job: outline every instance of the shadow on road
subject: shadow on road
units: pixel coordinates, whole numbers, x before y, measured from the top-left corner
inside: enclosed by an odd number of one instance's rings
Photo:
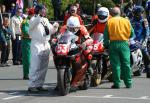
[[[14,90],[16,89],[12,90],[0,90],[0,94],[3,93],[13,96],[28,96],[43,97],[58,97],[59,96],[57,91],[54,90],[54,89],[56,85],[56,83],[47,83],[43,85],[45,86],[49,89],[47,90],[49,91],[45,92],[31,93],[26,90],[18,90],[20,89],[16,90],[18,89]]]

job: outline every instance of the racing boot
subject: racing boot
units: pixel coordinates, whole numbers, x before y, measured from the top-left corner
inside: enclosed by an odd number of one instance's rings
[[[93,75],[94,72],[92,66],[91,61],[89,61],[89,65],[88,70],[87,70],[90,75]]]

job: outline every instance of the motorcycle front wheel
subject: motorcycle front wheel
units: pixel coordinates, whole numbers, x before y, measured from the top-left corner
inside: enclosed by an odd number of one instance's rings
[[[57,82],[58,80],[58,84],[59,94],[62,96],[64,96],[68,94],[70,90],[70,84],[71,76],[69,72],[69,70],[65,69],[58,69],[57,72],[57,80],[58,78]]]
[[[82,90],[86,90],[90,87],[91,81],[91,75],[90,75],[87,73],[85,77],[84,82],[82,86],[79,86],[79,89]]]

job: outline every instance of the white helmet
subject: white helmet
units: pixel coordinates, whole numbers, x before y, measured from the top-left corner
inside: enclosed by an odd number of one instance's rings
[[[98,9],[97,15],[99,19],[99,22],[104,23],[108,20],[109,15],[109,11],[106,7],[102,7]]]
[[[67,21],[67,29],[72,32],[75,33],[80,29],[80,25],[79,18],[74,16],[73,16],[69,17],[69,19]]]

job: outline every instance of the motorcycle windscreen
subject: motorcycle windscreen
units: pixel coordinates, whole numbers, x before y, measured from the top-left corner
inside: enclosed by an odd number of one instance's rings
[[[76,38],[76,34],[75,36],[72,32],[66,31],[60,38],[58,41],[57,45],[56,52],[58,55],[67,55],[69,52],[71,48],[75,48],[76,47],[75,42]]]
[[[104,42],[103,41],[104,38],[102,33],[95,33],[90,36],[93,38],[94,41]]]
[[[67,31],[60,37],[59,41],[58,39],[58,44],[68,44],[72,42],[76,42],[75,41],[77,37],[74,33]]]

